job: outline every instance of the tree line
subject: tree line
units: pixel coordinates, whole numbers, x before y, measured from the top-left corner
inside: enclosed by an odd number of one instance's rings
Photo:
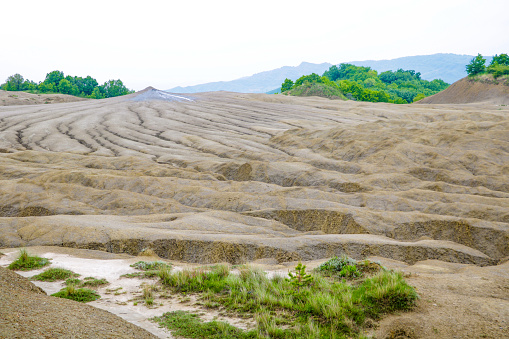
[[[55,70],[47,74],[44,81],[38,83],[24,78],[21,74],[16,74],[9,76],[4,84],[0,85],[0,89],[8,91],[25,91],[33,93],[59,93],[88,98],[99,99],[119,96],[134,93],[134,91],[127,88],[121,80],[109,80],[100,86],[96,80],[90,76],[84,77],[66,75],[61,71]]]
[[[479,53],[476,57],[475,56],[467,66],[466,64],[466,71],[470,77],[480,74],[492,74],[495,79],[503,75],[509,75],[509,58],[508,54],[495,55],[488,66],[486,66],[486,59]]]
[[[399,69],[396,71],[387,71],[379,73],[369,67],[357,66],[350,64],[344,63],[337,66],[333,65],[320,76],[314,73],[310,75],[303,76],[294,82],[286,78],[281,87],[281,93],[293,94],[291,92],[296,92],[299,87],[315,83],[320,83],[325,86],[334,87],[342,92],[347,98],[360,101],[383,102],[401,104],[414,102],[443,90],[450,85],[440,79],[429,81],[421,79],[421,74],[412,70],[407,70]]]

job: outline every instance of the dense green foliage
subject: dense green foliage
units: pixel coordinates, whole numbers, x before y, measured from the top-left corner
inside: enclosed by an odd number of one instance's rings
[[[504,53],[499,55],[495,55],[491,61],[488,67],[485,66],[486,60],[480,53],[474,58],[471,61],[466,67],[467,72],[470,77],[475,77],[476,75],[491,74],[495,80],[496,79],[501,76],[505,75],[509,75],[509,55]]]
[[[130,265],[130,266],[143,271],[158,270],[167,267],[167,268],[171,268],[171,264],[168,264],[162,261],[153,261],[149,262],[143,261],[139,261],[135,263]]]
[[[49,264],[49,259],[36,256],[29,255],[26,249],[21,249],[18,258],[9,265],[7,269],[16,270],[21,270],[25,271],[37,269],[45,266]]]
[[[339,67],[335,65],[331,66],[321,77],[315,73],[301,77],[292,85],[290,80],[286,79],[282,86],[281,92],[292,95],[306,95],[302,87],[309,88],[314,84],[322,84],[322,92],[327,93],[323,88],[327,88],[331,91],[342,94],[335,96],[340,97],[345,96],[350,99],[362,101],[396,103],[400,104],[405,103],[411,103],[424,97],[432,95],[448,87],[448,84],[439,79],[429,81],[420,79],[420,73],[412,70],[406,70],[388,71],[380,73],[368,67],[356,66],[349,64],[340,64]],[[332,97],[329,95],[320,95],[326,97]]]
[[[64,72],[56,70],[47,74],[45,80],[39,83],[25,79],[21,74],[15,74],[7,78],[5,83],[0,86],[0,89],[8,91],[28,91],[36,93],[59,93],[88,98],[101,99],[129,94],[135,92],[126,88],[121,80],[112,80],[106,81],[103,85],[99,86],[98,81],[90,76],[84,78],[75,76],[64,76]]]
[[[254,316],[257,323],[256,338],[333,338],[358,337],[368,318],[377,319],[384,313],[411,308],[418,297],[414,289],[405,282],[402,274],[383,269],[380,265],[366,261],[359,263],[347,259],[347,265],[341,264],[342,276],[321,274],[330,270],[335,271],[339,268],[337,262],[328,262],[327,267],[317,271],[313,275],[306,272],[305,267],[301,263],[288,278],[276,275],[269,279],[264,271],[249,267],[238,267],[238,274],[230,273],[227,265],[218,265],[209,269],[200,269],[172,272],[167,269],[161,270],[159,275],[163,284],[178,293],[200,293],[199,301],[207,308],[221,308],[225,311]],[[173,329],[176,322],[185,321],[181,317],[193,317],[188,314],[167,314],[156,321]],[[252,332],[246,333],[237,333],[238,337],[253,336]],[[187,328],[197,328],[204,325],[195,324],[183,326]],[[189,337],[202,338],[199,334],[188,334]],[[208,325],[217,328],[217,323]]]
[[[469,76],[471,76],[485,72],[486,68],[485,66],[486,60],[481,54],[478,54],[477,56],[472,59],[470,63],[466,65],[466,70]]]

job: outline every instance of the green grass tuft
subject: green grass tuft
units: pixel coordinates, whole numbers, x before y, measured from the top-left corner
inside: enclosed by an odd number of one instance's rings
[[[9,265],[7,269],[16,270],[20,270],[25,271],[37,269],[41,268],[49,264],[49,259],[36,256],[30,256],[26,249],[21,249],[18,258]]]
[[[223,339],[223,338],[240,339],[257,338],[256,332],[252,330],[247,332],[230,325],[224,322],[213,321],[211,322],[204,322],[195,314],[184,311],[167,312],[160,317],[157,317],[150,319],[156,322],[161,326],[165,327],[171,330],[173,335],[177,337],[194,338]]]
[[[103,279],[98,279],[91,277],[86,277],[82,283],[81,281],[80,287],[88,286],[93,287],[95,287],[109,284],[109,283],[106,279],[102,278]]]
[[[61,268],[50,268],[39,274],[32,277],[31,279],[34,280],[43,281],[47,281],[51,282],[59,280],[64,280],[79,276],[79,274],[77,274],[69,270],[68,270]],[[79,279],[75,279],[78,280],[79,282]]]
[[[153,261],[151,262],[139,261],[129,266],[145,271],[154,270],[158,270],[164,267],[171,268],[171,264],[166,263],[161,261]]]
[[[68,299],[74,300],[80,302],[88,302],[96,300],[100,298],[99,294],[92,290],[84,288],[79,288],[73,285],[70,285],[57,292],[51,295],[53,296]]]

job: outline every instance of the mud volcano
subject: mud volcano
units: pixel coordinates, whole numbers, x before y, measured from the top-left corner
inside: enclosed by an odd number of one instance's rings
[[[191,97],[169,94],[151,88],[125,97],[57,104],[0,107],[0,247],[52,245],[136,254],[146,248],[152,248],[161,258],[206,263],[222,261],[240,263],[263,258],[274,258],[279,261],[308,260],[346,254],[352,257],[380,256],[410,263],[430,259],[484,266],[496,264],[509,256],[509,110],[506,106],[486,105],[397,105],[256,94],[242,94],[222,92],[195,94]]]

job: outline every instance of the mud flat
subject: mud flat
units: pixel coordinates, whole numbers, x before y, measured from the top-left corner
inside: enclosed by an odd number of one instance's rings
[[[227,262],[234,264],[273,257],[279,262],[320,259],[343,254],[359,259],[368,256],[379,256],[412,264],[428,259],[482,266],[496,265],[509,257],[509,109],[504,105],[397,105],[269,95],[219,92],[195,94],[191,97],[170,95],[149,89],[124,97],[48,105],[0,106],[0,247],[51,245],[99,250],[134,255],[150,247],[162,258],[198,263]]]

